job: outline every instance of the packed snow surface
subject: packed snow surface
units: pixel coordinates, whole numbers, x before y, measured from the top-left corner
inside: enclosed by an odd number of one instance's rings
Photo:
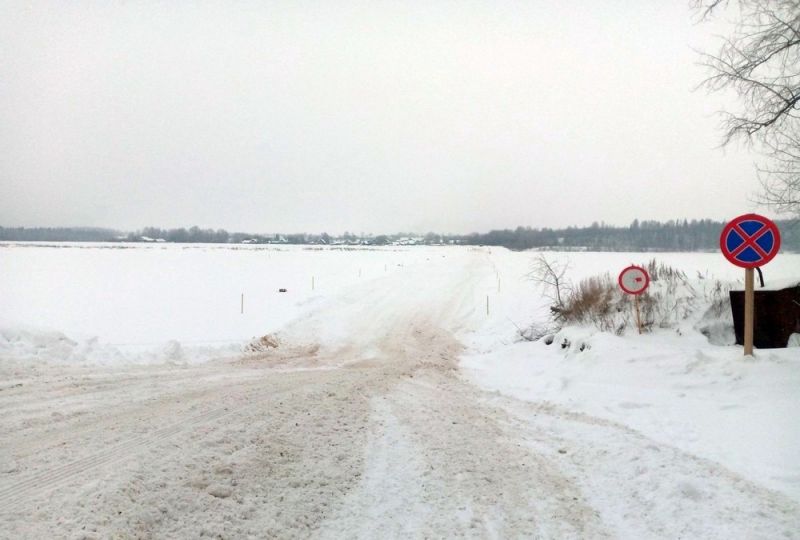
[[[546,319],[548,302],[526,276],[535,253],[483,248],[312,249],[268,246],[94,245],[4,244],[0,254],[0,538],[212,537],[231,538],[517,537],[544,538],[800,538],[800,429],[792,417],[800,407],[800,353],[790,349],[762,351],[745,360],[739,347],[714,345],[694,329],[696,319],[642,335],[611,335],[586,327],[567,327],[547,341],[519,342],[518,329]],[[570,264],[573,281],[655,258],[685,271],[696,291],[742,279],[743,272],[715,254],[547,253]],[[793,279],[800,256],[783,254],[764,269],[766,281]],[[250,339],[264,336],[259,349],[244,351]]]

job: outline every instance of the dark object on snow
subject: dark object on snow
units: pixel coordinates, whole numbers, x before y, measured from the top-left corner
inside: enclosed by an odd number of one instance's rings
[[[280,287],[279,292],[283,293],[287,292],[287,289],[285,288],[281,288]]]
[[[800,285],[777,290],[755,290],[754,316],[754,346],[761,349],[770,348],[782,348],[786,347],[790,335],[795,332],[796,326],[800,320]],[[735,291],[731,290],[730,297],[736,340],[736,344],[742,345],[744,341],[744,291]]]

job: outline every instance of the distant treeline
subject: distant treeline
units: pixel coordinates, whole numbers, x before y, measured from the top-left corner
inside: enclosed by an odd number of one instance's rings
[[[485,234],[474,233],[463,238],[462,243],[470,245],[495,245],[517,250],[551,247],[565,249],[585,249],[593,251],[702,251],[719,249],[719,237],[725,222],[709,220],[682,220],[662,222],[634,220],[629,227],[615,227],[600,223],[594,223],[589,227],[569,227],[565,229],[536,229],[519,227],[513,230],[495,230]],[[789,251],[800,251],[800,223],[792,220],[778,220],[776,222],[781,232],[783,249]]]
[[[223,229],[202,229],[195,226],[188,229],[183,228],[175,229],[164,229],[149,227],[126,235],[124,240],[134,242],[160,240],[177,243],[257,243],[261,244],[270,243],[297,244],[329,244],[337,240],[360,245],[362,238],[348,232],[339,237],[334,237],[326,233],[316,234],[299,233],[293,234],[276,234],[268,235],[237,232],[231,233]],[[385,237],[364,237],[373,241],[377,238],[389,238]]]
[[[475,233],[467,235],[443,235],[436,233],[421,235],[403,233],[390,235],[366,236],[347,233],[338,236],[300,233],[267,235],[236,232],[230,233],[223,229],[202,229],[198,227],[171,229],[148,227],[136,232],[122,232],[109,229],[95,228],[0,228],[0,241],[58,241],[114,242],[226,243],[348,245],[385,245],[390,244],[413,245],[430,245],[449,244],[502,246],[515,250],[538,248],[602,251],[705,251],[718,249],[719,236],[725,222],[711,220],[673,221],[662,222],[634,220],[629,227],[616,227],[597,222],[588,227],[570,227],[562,229],[519,227],[515,229],[494,230],[484,234]],[[796,221],[782,220],[777,222],[781,231],[783,250],[800,252],[800,223]]]
[[[122,233],[110,229],[98,228],[80,227],[58,228],[26,228],[22,227],[10,228],[0,227],[0,241],[38,241],[59,242],[63,241],[76,242],[98,242],[111,241]]]
[[[702,251],[719,249],[719,235],[726,222],[709,220],[675,221],[659,222],[634,220],[629,227],[615,227],[600,223],[594,223],[589,227],[569,227],[565,229],[536,229],[519,227],[513,230],[495,230],[485,234],[474,233],[463,238],[462,243],[470,245],[497,245],[516,250],[550,247],[564,249],[585,249],[593,251]],[[780,220],[776,221],[781,231],[783,249],[790,251],[800,251],[800,224],[796,221]]]
[[[140,231],[129,233],[125,239],[127,241],[157,240],[156,239],[177,243],[239,243],[244,240],[254,237],[243,233],[230,233],[223,229],[202,229],[195,226],[188,229],[183,228],[175,229],[163,229],[152,227],[147,227]]]

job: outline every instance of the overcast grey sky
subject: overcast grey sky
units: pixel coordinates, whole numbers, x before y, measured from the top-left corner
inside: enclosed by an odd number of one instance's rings
[[[691,90],[704,77],[691,46],[706,46],[711,28],[697,24],[685,1],[492,1],[138,2],[0,2],[0,226],[106,226],[129,229],[150,225],[219,227],[256,232],[376,232],[411,231],[470,232],[502,227],[589,225],[593,220],[625,225],[634,219],[728,218],[753,209],[748,197],[757,190],[752,157],[745,149],[719,150],[718,111],[723,98]]]

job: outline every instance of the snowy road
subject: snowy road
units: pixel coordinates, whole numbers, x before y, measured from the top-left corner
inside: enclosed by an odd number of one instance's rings
[[[468,253],[459,258],[377,280],[330,300],[285,329],[280,348],[265,353],[189,366],[93,367],[53,367],[0,383],[0,538],[390,538],[394,537],[569,538],[794,538],[800,530],[800,505],[784,495],[762,488],[714,463],[649,439],[632,428],[545,403],[525,402],[483,391],[465,381],[457,369],[462,346],[455,336],[473,323],[484,280],[495,272],[484,254]]]

